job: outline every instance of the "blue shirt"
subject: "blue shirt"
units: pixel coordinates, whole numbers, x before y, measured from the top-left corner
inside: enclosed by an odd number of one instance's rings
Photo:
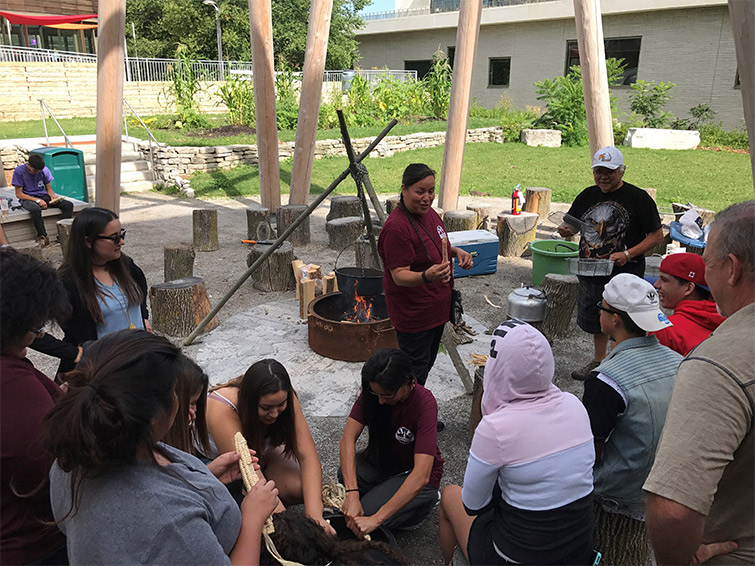
[[[105,294],[97,299],[104,319],[104,323],[97,323],[97,331],[98,339],[108,334],[132,327],[140,329],[144,329],[144,325],[139,304],[129,305],[128,298],[116,282],[112,287],[104,284],[96,280],[97,287]]]
[[[49,169],[45,167],[40,171],[33,175],[29,172],[26,163],[16,167],[13,172],[11,184],[15,187],[21,187],[23,193],[30,196],[39,197],[47,194],[45,185],[52,182],[54,179]]]

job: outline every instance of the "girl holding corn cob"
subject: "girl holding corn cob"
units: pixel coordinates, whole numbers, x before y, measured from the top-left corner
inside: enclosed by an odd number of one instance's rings
[[[70,564],[258,564],[262,526],[278,502],[274,482],[258,481],[239,508],[221,482],[241,478],[238,453],[221,455],[211,471],[200,460],[160,442],[173,423],[177,410],[175,387],[182,356],[180,350],[165,339],[141,330],[123,330],[98,339],[74,371],[66,375],[70,389],[45,419],[48,450],[56,459],[50,472],[50,491],[53,515],[66,536]]]
[[[250,446],[258,452],[262,475],[275,481],[284,506],[303,502],[306,514],[320,525],[328,534],[335,534],[334,530],[324,518],[321,493],[322,479],[322,469],[315,445],[300,404],[284,365],[271,358],[255,362],[244,375],[213,388],[207,398],[207,423],[212,449],[206,456],[211,458],[234,448],[234,435],[240,431],[248,441]]]

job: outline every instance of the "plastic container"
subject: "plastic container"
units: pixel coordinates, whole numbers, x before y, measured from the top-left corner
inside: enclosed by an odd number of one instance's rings
[[[485,230],[470,230],[466,231],[449,232],[448,236],[451,246],[461,248],[473,255],[473,267],[465,271],[459,267],[458,260],[453,259],[454,279],[472,275],[482,275],[496,273],[497,267],[499,240],[497,236]]]
[[[552,273],[561,274],[568,274],[567,259],[571,257],[578,257],[579,251],[579,244],[576,242],[571,242],[549,239],[547,240],[536,240],[530,243],[530,248],[532,252],[533,274],[533,285],[539,286],[546,274]]]
[[[86,202],[89,200],[86,179],[83,152],[79,149],[55,147],[42,147],[31,150],[30,156],[35,154],[43,156],[46,166],[50,171],[54,179],[51,184],[53,191],[58,195],[70,197]]]
[[[580,258],[570,258],[567,260],[568,266],[568,272],[572,274],[591,277],[604,276],[610,276],[614,266],[614,262],[610,260],[606,259]]]

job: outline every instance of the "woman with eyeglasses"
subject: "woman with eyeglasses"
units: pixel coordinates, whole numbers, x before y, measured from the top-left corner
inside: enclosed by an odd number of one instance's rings
[[[430,391],[415,381],[411,359],[398,349],[383,349],[375,353],[364,365],[362,371],[362,390],[349,415],[340,442],[340,464],[339,477],[346,489],[346,498],[343,510],[348,525],[360,539],[381,526],[387,529],[414,527],[422,522],[439,499],[439,488],[444,462],[437,444],[437,402]],[[365,450],[356,452],[356,442],[366,426],[369,432],[368,444]]]
[[[61,359],[57,373],[69,372],[80,359],[83,344],[123,329],[142,329],[151,330],[148,320],[146,277],[141,269],[122,250],[126,233],[117,215],[113,212],[103,208],[93,207],[81,211],[73,221],[67,252],[59,272],[72,306],[72,315],[60,325],[65,335],[61,341],[48,333],[36,340],[31,347],[38,351]]]

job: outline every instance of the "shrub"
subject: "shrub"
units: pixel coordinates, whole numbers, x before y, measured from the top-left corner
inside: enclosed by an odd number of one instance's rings
[[[285,67],[283,70],[276,72],[275,78],[276,100],[276,109],[278,129],[295,130],[298,119],[298,82],[293,72],[290,68]]]
[[[512,100],[507,96],[501,99],[494,109],[500,117],[500,122],[502,129],[502,137],[504,142],[518,142],[521,138],[521,133],[523,129],[530,128],[539,117],[539,109],[528,105],[524,110],[514,108]]]
[[[630,86],[633,92],[629,95],[631,111],[641,116],[643,120],[644,126],[652,128],[663,128],[670,124],[673,119],[673,115],[662,110],[663,106],[673,97],[668,93],[675,85],[669,82],[660,82],[639,80]]]
[[[704,124],[700,126],[699,130],[701,138],[700,146],[707,147],[728,147],[738,149],[749,149],[749,145],[747,133],[744,129],[729,131],[723,130],[721,122],[714,124]]]
[[[406,119],[417,116],[427,116],[429,109],[429,102],[423,81],[409,80],[401,80],[385,75],[380,77],[372,92],[377,108],[378,120],[382,122],[392,119]]]
[[[355,75],[352,80],[346,96],[346,101],[344,112],[346,119],[348,125],[365,126],[370,126],[376,124],[378,119],[377,109],[368,80],[361,75]]]
[[[218,93],[222,101],[229,110],[231,124],[238,125],[255,126],[255,107],[253,89],[253,81],[244,79],[237,76],[232,76],[219,88]]]

